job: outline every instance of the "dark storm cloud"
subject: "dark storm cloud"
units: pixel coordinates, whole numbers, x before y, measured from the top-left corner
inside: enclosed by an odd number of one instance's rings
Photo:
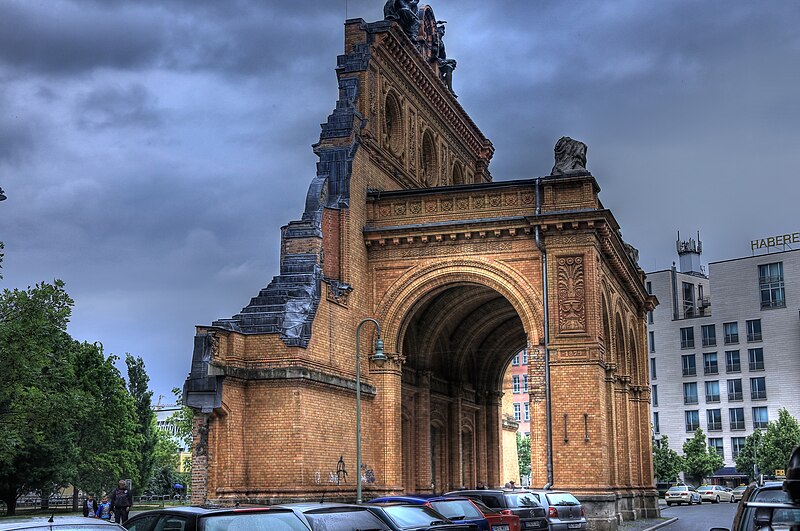
[[[116,85],[99,87],[79,97],[75,111],[76,122],[79,128],[99,129],[128,127],[157,127],[161,122],[155,98],[143,85],[135,83],[124,87]]]

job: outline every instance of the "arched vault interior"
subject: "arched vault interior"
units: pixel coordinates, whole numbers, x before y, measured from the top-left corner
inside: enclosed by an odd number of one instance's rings
[[[527,346],[527,337],[521,319],[509,301],[500,294],[490,288],[474,284],[456,284],[442,287],[429,293],[414,306],[407,319],[403,332],[401,350],[406,357],[406,367],[414,371],[430,371],[433,378],[460,384],[478,390],[497,391],[501,390],[503,374],[512,356]]]

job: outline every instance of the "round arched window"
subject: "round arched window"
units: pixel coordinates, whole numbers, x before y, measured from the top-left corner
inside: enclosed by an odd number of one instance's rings
[[[423,135],[422,139],[421,176],[421,180],[424,185],[431,187],[437,185],[438,181],[438,170],[436,149],[433,137],[428,130]]]
[[[384,113],[384,132],[386,136],[386,140],[387,146],[395,155],[399,155],[402,149],[403,142],[402,135],[402,111],[398,99],[391,91],[386,98]]]

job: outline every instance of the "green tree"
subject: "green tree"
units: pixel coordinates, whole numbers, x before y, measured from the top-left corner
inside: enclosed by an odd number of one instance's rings
[[[691,439],[687,440],[683,445],[683,450],[684,470],[689,476],[701,481],[705,476],[709,475],[724,465],[724,459],[718,454],[716,450],[707,446],[706,437],[702,429],[698,428]]]
[[[757,429],[746,438],[744,447],[740,451],[735,460],[736,467],[739,472],[748,474],[754,476],[754,464],[761,470],[762,469],[763,455],[760,455],[764,435],[761,430]]]
[[[71,385],[75,375],[71,361],[72,340],[66,332],[73,302],[66,292],[62,281],[56,280],[53,284],[41,283],[26,290],[3,290],[0,296],[0,427],[0,498],[6,505],[10,515],[15,513],[17,497],[28,490],[50,491],[55,485],[62,484],[75,474],[76,453],[74,423],[70,421],[79,400]]]
[[[675,482],[679,473],[684,470],[684,460],[677,452],[669,447],[669,441],[668,436],[663,435],[660,440],[656,442],[653,447],[654,476],[663,482]]]
[[[157,441],[157,437],[155,425],[155,415],[152,409],[152,391],[148,390],[149,378],[146,372],[144,362],[141,357],[135,357],[130,354],[126,354],[126,363],[128,374],[128,390],[133,400],[136,420],[137,449],[136,454],[136,471],[133,476],[134,482],[133,490],[135,491],[147,485],[153,472],[153,456]]]
[[[776,470],[782,470],[786,468],[793,449],[800,444],[800,423],[784,408],[780,408],[778,419],[769,423],[763,438],[763,443],[759,451],[759,466],[764,474],[774,474]]]
[[[530,474],[531,470],[531,457],[530,438],[522,436],[518,431],[516,436],[519,470],[520,475],[523,476]]]
[[[74,342],[76,375],[74,388],[79,394],[79,402],[84,405],[73,415],[77,425],[75,442],[79,452],[76,474],[72,483],[85,492],[101,492],[117,482],[121,478],[130,477],[136,471],[136,453],[138,449],[136,418],[133,399],[127,390],[125,382],[116,365],[118,358],[114,356],[105,357],[100,345]],[[77,491],[72,503],[77,504]]]

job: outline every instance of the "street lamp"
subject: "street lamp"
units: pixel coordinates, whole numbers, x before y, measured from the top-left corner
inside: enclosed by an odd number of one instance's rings
[[[375,344],[375,353],[370,359],[380,365],[384,363],[387,359],[383,351],[383,341],[381,338],[381,330],[378,322],[372,318],[366,318],[359,323],[356,330],[356,474],[357,486],[356,503],[361,505],[362,501],[361,470],[361,407],[360,354],[360,334],[361,328],[366,322],[373,322],[377,330],[377,338]]]

